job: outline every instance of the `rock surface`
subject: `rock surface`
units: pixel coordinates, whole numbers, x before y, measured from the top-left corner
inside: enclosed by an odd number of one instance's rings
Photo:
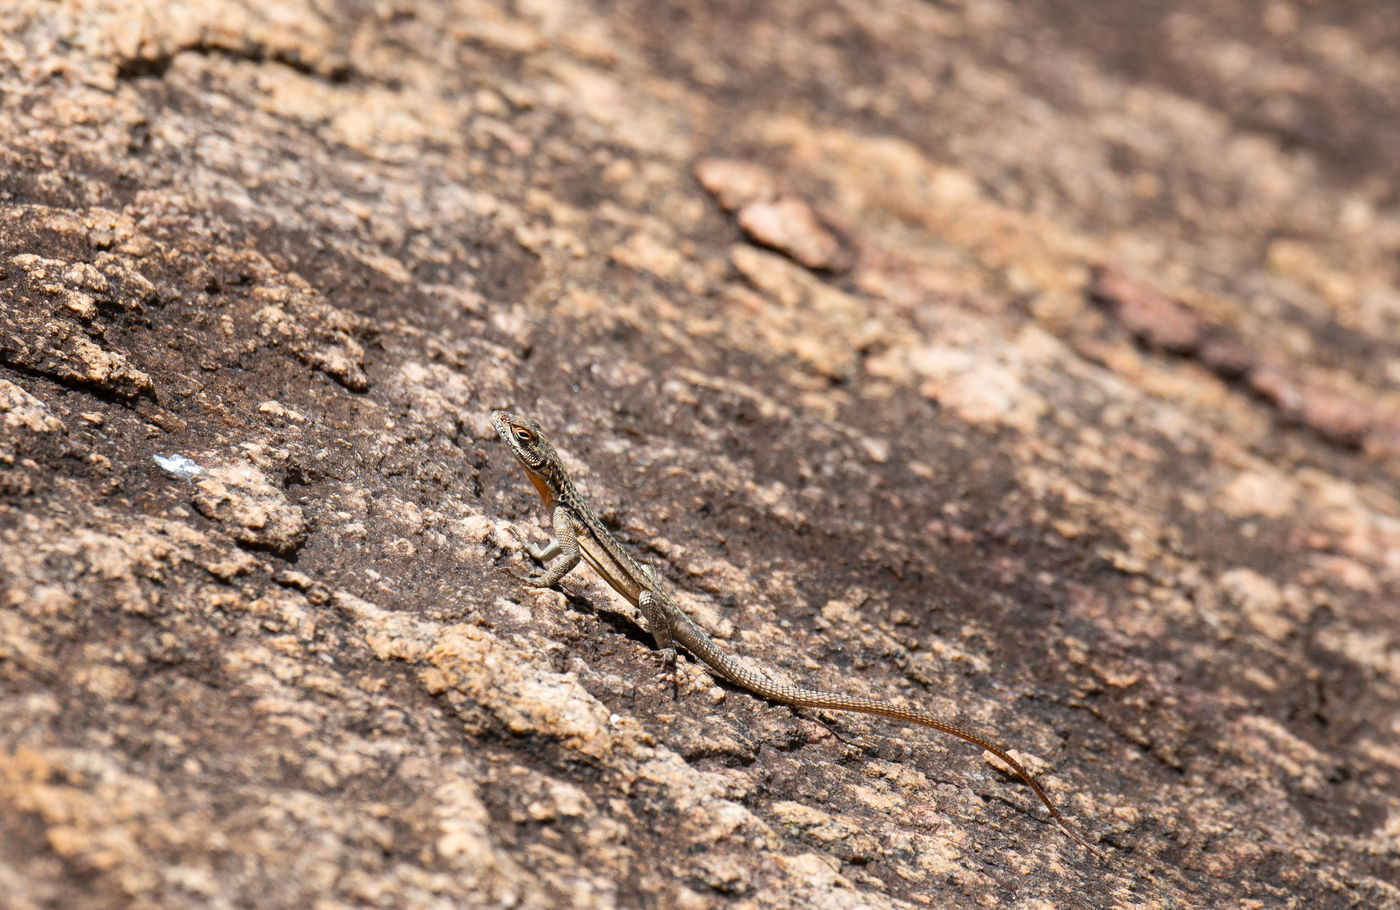
[[[6,907],[1400,907],[1400,158],[1400,14],[1392,2],[775,2],[766,4],[20,0],[0,5],[0,890]],[[602,515],[722,643],[790,680],[917,704],[991,736],[1021,756],[1073,822],[1109,855],[1100,863],[1056,829],[1028,790],[961,742],[870,718],[791,711],[718,684],[690,659],[659,678],[640,617],[582,568],[556,591],[528,591],[499,570],[521,557],[507,526],[544,527],[540,507],[486,419],[504,405],[536,417],[551,432]]]

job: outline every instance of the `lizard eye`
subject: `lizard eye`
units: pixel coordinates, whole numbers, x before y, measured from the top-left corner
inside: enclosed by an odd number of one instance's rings
[[[529,442],[533,440],[533,435],[529,430],[522,428],[515,428],[515,434],[516,438],[523,442]]]

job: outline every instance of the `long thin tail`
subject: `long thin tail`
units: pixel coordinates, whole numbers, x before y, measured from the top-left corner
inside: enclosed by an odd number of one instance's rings
[[[1104,854],[1078,834],[1052,803],[1046,793],[1027,770],[1002,748],[975,734],[921,711],[859,696],[842,695],[803,687],[780,685],[724,651],[686,615],[677,611],[679,615],[674,618],[673,633],[676,639],[725,679],[763,698],[797,707],[847,711],[880,716],[921,725],[958,738],[989,752],[1006,764],[1036,795],[1056,822],[1071,838],[1102,859]]]

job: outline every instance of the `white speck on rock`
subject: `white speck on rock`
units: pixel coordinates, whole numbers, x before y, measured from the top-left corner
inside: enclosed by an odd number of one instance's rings
[[[174,477],[184,480],[190,480],[200,476],[205,472],[198,464],[184,455],[176,454],[170,456],[156,455],[152,456],[153,461],[164,471]]]

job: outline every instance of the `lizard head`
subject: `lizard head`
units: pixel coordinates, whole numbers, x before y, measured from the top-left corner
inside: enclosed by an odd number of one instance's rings
[[[492,422],[499,435],[508,445],[521,465],[531,472],[537,472],[557,459],[552,446],[537,423],[531,419],[496,409],[491,416]]]

